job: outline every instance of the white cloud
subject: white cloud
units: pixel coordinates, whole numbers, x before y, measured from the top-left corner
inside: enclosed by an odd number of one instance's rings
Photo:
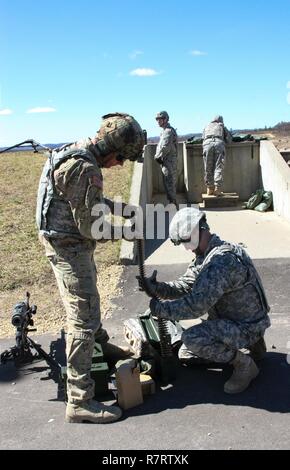
[[[147,68],[138,68],[136,69],[131,71],[130,74],[130,75],[135,76],[145,77],[159,75],[160,73],[153,69]]]
[[[190,50],[190,55],[197,57],[199,56],[203,56],[207,55],[207,53],[199,50],[192,50],[191,52]]]
[[[290,81],[288,81],[287,86],[288,89],[290,89]]]
[[[130,59],[135,60],[138,56],[143,54],[143,52],[139,50],[136,50],[134,51],[130,54],[129,55]]]
[[[10,115],[14,112],[10,109],[4,109],[0,110],[0,115]]]
[[[45,113],[56,112],[56,109],[51,107],[37,107],[30,109],[25,112],[29,114],[34,113]]]

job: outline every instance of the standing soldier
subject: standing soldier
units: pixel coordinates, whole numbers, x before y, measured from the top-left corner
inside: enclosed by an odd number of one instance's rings
[[[94,384],[90,376],[92,357],[95,340],[102,345],[105,356],[116,352],[117,347],[108,343],[109,338],[101,323],[99,294],[96,285],[96,269],[93,256],[96,242],[92,234],[92,226],[97,219],[92,211],[94,206],[106,203],[112,205],[111,201],[106,201],[103,196],[103,180],[100,168],[109,168],[123,164],[126,159],[136,160],[142,152],[144,144],[144,135],[140,126],[134,118],[126,114],[115,113],[104,116],[100,130],[93,138],[65,146],[52,152],[44,167],[39,186],[37,205],[37,223],[40,233],[40,238],[45,247],[46,254],[52,266],[66,311],[68,328],[66,349],[67,361],[67,391],[68,401],[66,409],[66,421],[71,423],[87,421],[98,423],[106,423],[116,421],[122,414],[118,407],[108,407],[94,400]]]
[[[207,195],[222,196],[221,188],[223,184],[225,160],[226,154],[225,143],[229,143],[232,141],[232,137],[230,133],[224,125],[223,116],[216,116],[205,128],[203,132],[203,154],[205,174],[205,183],[207,187]]]
[[[156,116],[157,121],[162,130],[154,159],[161,165],[164,185],[168,201],[173,204],[177,205],[176,196],[177,163],[178,143],[176,130],[169,124],[169,114],[165,111],[161,111]]]

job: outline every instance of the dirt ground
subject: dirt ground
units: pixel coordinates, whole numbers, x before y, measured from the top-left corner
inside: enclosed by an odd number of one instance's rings
[[[35,283],[29,289],[31,296],[31,304],[37,304],[37,312],[34,318],[34,326],[38,330],[33,334],[40,334],[49,332],[54,333],[58,333],[63,327],[66,331],[66,314],[54,279],[52,278],[50,283]],[[98,289],[101,299],[101,308],[102,318],[108,318],[113,308],[112,298],[122,294],[122,289],[119,285],[119,281],[124,267],[117,265],[103,267],[99,272]],[[13,289],[9,292],[0,292],[1,318],[0,316],[0,338],[11,337],[15,334],[15,329],[11,323],[11,317],[13,306],[17,303],[25,300],[26,290],[22,288]]]
[[[290,152],[290,133],[281,132],[281,131],[273,129],[269,130],[271,131],[257,132],[258,135],[268,137],[268,139],[273,141],[273,143],[280,152]],[[256,132],[252,132],[253,136]]]
[[[290,135],[282,135],[276,134],[278,135],[274,135],[273,142],[277,149],[281,152],[286,152],[284,151],[290,152]]]

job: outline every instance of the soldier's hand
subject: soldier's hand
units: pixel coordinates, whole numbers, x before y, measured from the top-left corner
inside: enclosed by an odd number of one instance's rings
[[[163,161],[164,160],[160,157],[158,158],[156,158],[155,161],[161,165],[162,165]]]
[[[136,278],[138,282],[140,291],[145,291],[146,293],[146,288],[153,294],[155,294],[157,289],[157,270],[154,270],[151,276],[144,279],[143,280],[140,276],[136,276]]]

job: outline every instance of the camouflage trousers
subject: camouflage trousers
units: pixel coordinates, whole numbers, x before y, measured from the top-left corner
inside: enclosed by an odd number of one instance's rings
[[[225,145],[222,141],[216,140],[211,140],[203,145],[203,154],[205,177],[205,183],[207,187],[213,187],[215,186],[220,188],[223,184],[224,175],[225,157]]]
[[[174,203],[176,200],[176,188],[177,172],[176,161],[172,161],[168,159],[165,158],[161,166],[163,178],[163,182],[165,190],[169,203]]]
[[[55,275],[60,293],[67,315],[67,338],[66,345],[67,367],[67,394],[69,403],[77,403],[88,400],[94,397],[94,383],[90,376],[93,350],[95,341],[103,344],[109,340],[108,333],[101,327],[100,300],[96,284],[97,277],[94,259],[94,248],[80,247],[74,250],[59,246],[58,242],[52,243],[44,242],[46,253]]]
[[[227,363],[232,361],[239,349],[248,348],[256,343],[270,325],[270,321],[268,315],[264,319],[257,323],[251,324],[240,323],[229,320],[221,319],[207,320],[202,323],[187,329],[183,332],[182,339],[183,344],[179,351],[179,357],[184,359],[196,356],[213,362],[222,363]]]

